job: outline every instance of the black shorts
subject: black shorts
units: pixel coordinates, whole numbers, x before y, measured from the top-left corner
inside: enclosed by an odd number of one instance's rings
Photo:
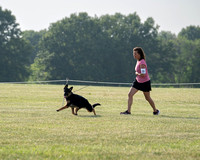
[[[135,80],[132,85],[132,87],[142,91],[144,92],[148,92],[151,91],[151,84],[150,80],[146,82],[142,83],[139,83],[135,78]]]

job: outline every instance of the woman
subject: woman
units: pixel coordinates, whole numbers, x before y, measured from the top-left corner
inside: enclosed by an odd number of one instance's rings
[[[133,100],[133,97],[138,91],[139,90],[143,91],[145,98],[149,103],[153,109],[153,115],[157,115],[161,112],[157,109],[156,108],[154,102],[151,98],[150,95],[151,88],[151,84],[150,79],[148,74],[147,65],[145,59],[145,54],[142,48],[138,47],[137,47],[133,49],[133,55],[134,57],[137,61],[135,68],[136,79],[135,80],[128,94],[128,109],[124,112],[119,113],[122,114],[131,114],[131,108]]]

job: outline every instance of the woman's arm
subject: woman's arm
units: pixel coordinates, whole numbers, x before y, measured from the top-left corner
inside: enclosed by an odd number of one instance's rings
[[[141,73],[135,72],[135,74],[141,76],[145,76],[146,72],[146,66],[143,64],[140,65]]]

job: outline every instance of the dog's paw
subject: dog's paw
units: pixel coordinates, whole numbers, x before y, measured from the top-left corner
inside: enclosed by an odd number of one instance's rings
[[[59,110],[55,110],[58,112],[59,112]]]

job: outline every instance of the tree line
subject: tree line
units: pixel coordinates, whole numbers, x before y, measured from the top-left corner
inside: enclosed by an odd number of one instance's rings
[[[200,26],[190,26],[183,28],[177,36],[169,31],[163,31],[159,32],[159,26],[155,24],[154,18],[149,17],[143,23],[137,13],[126,15],[119,13],[112,15],[104,15],[100,17],[90,17],[87,13],[71,14],[70,17],[66,17],[61,20],[51,24],[48,29],[39,31],[21,31],[17,23],[14,15],[8,10],[3,10],[0,6],[0,81],[23,81],[40,80],[63,79],[67,77],[71,79],[90,80],[120,82],[131,82],[135,79],[134,70],[136,61],[133,58],[132,52],[134,47],[139,46],[144,49],[151,79],[154,82],[166,83],[175,82],[200,82],[199,72],[200,62]]]

